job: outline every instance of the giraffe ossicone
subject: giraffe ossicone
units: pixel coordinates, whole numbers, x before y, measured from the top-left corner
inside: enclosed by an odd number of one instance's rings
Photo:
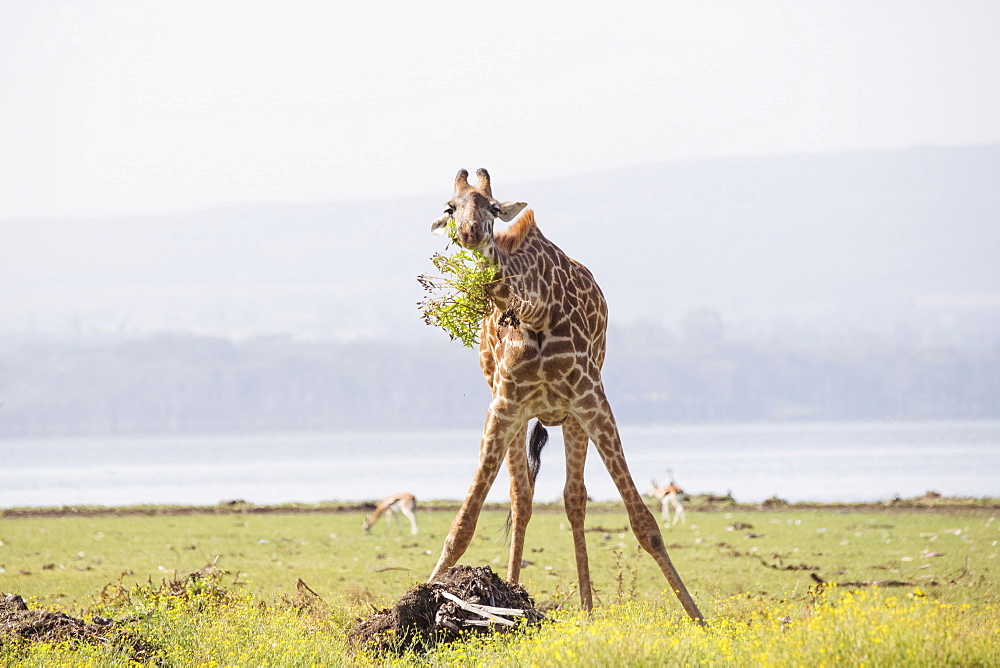
[[[629,472],[617,426],[603,388],[601,369],[604,361],[607,318],[606,301],[590,270],[571,258],[543,235],[524,202],[501,202],[493,197],[490,175],[484,168],[477,171],[478,183],[471,185],[463,168],[455,178],[453,196],[447,203],[443,215],[432,222],[432,232],[441,233],[454,218],[454,238],[462,247],[478,250],[499,268],[489,292],[494,311],[483,320],[479,346],[479,362],[492,394],[483,432],[478,466],[466,497],[451,526],[430,582],[458,561],[471,542],[483,503],[504,461],[510,474],[511,532],[508,579],[519,581],[526,528],[531,515],[534,489],[526,445],[528,421],[534,418],[546,425],[562,425],[566,459],[565,508],[572,529],[582,608],[592,608],[592,590],[584,527],[587,499],[584,470],[589,442],[593,442],[624,501],[632,529],[640,545],[655,559],[688,615],[702,621],[703,617],[669,558],[657,520],[647,508]],[[493,233],[496,218],[512,223],[508,229]],[[537,422],[532,440],[545,430]],[[516,306],[516,320],[503,316]]]

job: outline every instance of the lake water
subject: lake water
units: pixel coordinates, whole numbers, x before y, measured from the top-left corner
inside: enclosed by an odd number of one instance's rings
[[[256,504],[375,499],[399,491],[410,491],[420,499],[463,499],[475,468],[480,434],[474,430],[439,432],[227,434],[96,438],[0,439],[0,507],[82,504],[111,505],[150,503],[209,504],[240,498]],[[929,490],[956,496],[1000,496],[1000,421],[940,421],[932,422],[860,422],[692,425],[621,428],[629,468],[641,491],[647,491],[652,478],[663,484],[668,467],[687,493],[732,493],[738,501],[757,502],[776,495],[789,501],[867,501],[920,495]],[[538,501],[559,500],[564,477],[561,430],[552,428],[536,490]],[[617,491],[591,445],[586,479],[589,493],[595,500],[617,499]],[[508,481],[502,470],[489,500],[507,500]]]

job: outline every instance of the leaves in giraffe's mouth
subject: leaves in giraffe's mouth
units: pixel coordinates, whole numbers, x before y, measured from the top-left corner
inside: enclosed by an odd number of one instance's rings
[[[425,323],[442,328],[454,340],[460,340],[467,348],[477,344],[482,320],[495,308],[489,296],[489,287],[494,281],[498,266],[477,251],[459,247],[458,251],[448,256],[436,252],[430,259],[436,270],[436,275],[421,274],[417,279],[429,296],[418,303]],[[449,237],[454,241],[455,226],[453,218],[447,227]]]

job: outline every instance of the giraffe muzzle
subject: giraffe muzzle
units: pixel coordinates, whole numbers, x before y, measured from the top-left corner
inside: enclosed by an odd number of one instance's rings
[[[482,241],[475,225],[468,223],[462,223],[457,226],[456,233],[457,238],[460,244],[466,247],[476,247]]]

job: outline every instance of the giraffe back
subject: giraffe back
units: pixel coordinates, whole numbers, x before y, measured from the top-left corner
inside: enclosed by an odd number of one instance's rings
[[[505,254],[492,294],[496,309],[484,320],[480,345],[480,361],[486,379],[495,390],[503,382],[516,383],[520,400],[531,403],[534,395],[543,404],[558,411],[559,397],[574,396],[600,380],[600,370],[604,362],[607,319],[607,306],[603,295],[592,274],[585,266],[571,258],[541,233],[531,210],[526,210],[510,229],[495,235],[496,244]]]

